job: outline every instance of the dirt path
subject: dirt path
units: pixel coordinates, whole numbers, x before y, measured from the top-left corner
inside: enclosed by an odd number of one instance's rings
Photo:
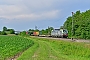
[[[27,54],[26,52],[22,54],[18,59],[18,60],[22,60],[20,59],[25,60],[62,60],[60,59],[65,60],[67,59],[62,59],[64,58],[60,56],[58,52],[59,51],[57,51],[51,46],[50,42],[41,40],[34,40],[34,42],[37,42],[39,46],[37,47],[39,48],[35,48],[37,49],[33,51],[32,49],[27,49],[29,50],[28,51],[26,51],[29,53]],[[33,54],[29,52],[30,50],[34,53]],[[28,57],[26,56],[28,55]],[[26,59],[27,58],[29,59]]]
[[[44,41],[38,41],[39,45],[39,48],[35,51],[34,55],[33,55],[31,60],[59,60],[59,59],[56,54],[55,56],[53,53],[57,53],[50,47],[49,43],[48,43]]]

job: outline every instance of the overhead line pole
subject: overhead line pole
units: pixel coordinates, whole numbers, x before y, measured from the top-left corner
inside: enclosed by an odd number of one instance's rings
[[[71,37],[73,41],[73,15],[74,13],[72,11],[72,37]]]

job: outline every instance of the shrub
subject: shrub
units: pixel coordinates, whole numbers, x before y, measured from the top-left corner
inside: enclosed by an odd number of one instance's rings
[[[4,30],[3,32],[2,30],[1,35],[7,35],[7,34]]]

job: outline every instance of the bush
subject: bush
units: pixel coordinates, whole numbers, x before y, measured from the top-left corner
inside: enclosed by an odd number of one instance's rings
[[[1,32],[0,30],[0,34],[1,36]]]
[[[2,30],[1,35],[7,35],[7,34],[4,30],[3,32]]]
[[[15,34],[15,31],[12,29],[10,29],[10,34]]]
[[[25,36],[26,35],[26,31],[24,31],[20,33],[20,35]]]

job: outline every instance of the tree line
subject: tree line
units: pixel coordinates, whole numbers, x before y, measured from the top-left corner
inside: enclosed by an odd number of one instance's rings
[[[64,25],[64,29],[65,27],[68,31],[68,36],[69,38],[73,37],[73,38],[86,39],[90,39],[90,10],[86,10],[85,12],[81,12],[79,11],[81,10],[77,11],[72,15],[74,16],[69,16],[65,22]],[[73,19],[73,32],[72,29],[72,17]]]
[[[8,28],[4,26],[2,31],[0,31],[0,35],[4,35],[11,34],[15,34],[15,33],[14,29],[6,29]]]
[[[18,34],[23,36],[28,34],[26,33],[28,32],[29,35],[33,33],[34,32],[38,32],[43,35],[50,35],[51,34],[51,30],[55,29],[53,27],[49,27],[45,29],[40,30],[36,29],[29,29],[28,31],[20,31],[16,33],[15,34],[15,30],[13,29],[8,29],[8,28],[4,26],[2,31],[0,31],[0,35],[1,35],[14,34],[18,35]]]
[[[40,30],[37,29],[33,30],[35,29],[30,29],[27,31],[32,32],[38,32],[43,35],[50,35],[52,30],[55,28],[52,27],[48,27],[48,28]]]

